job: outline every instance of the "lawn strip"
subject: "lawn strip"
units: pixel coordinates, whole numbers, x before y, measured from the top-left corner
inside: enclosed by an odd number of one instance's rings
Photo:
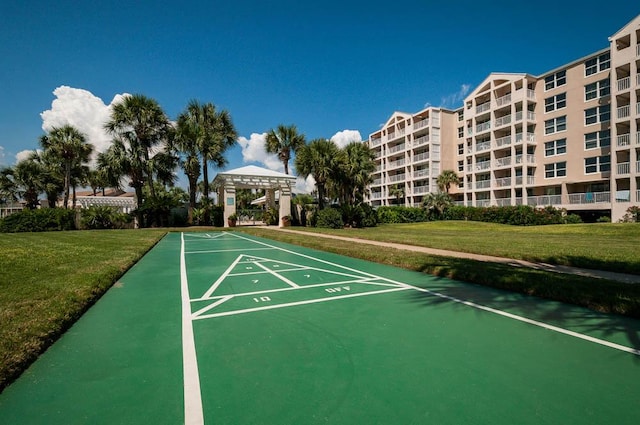
[[[375,247],[331,239],[313,238],[261,228],[242,228],[245,232],[275,240],[384,264],[391,265],[438,276],[526,294],[582,306],[601,312],[614,313],[640,318],[640,285],[628,284],[601,279],[548,272],[526,268],[516,268],[512,266],[448,257],[435,256],[403,250]]]

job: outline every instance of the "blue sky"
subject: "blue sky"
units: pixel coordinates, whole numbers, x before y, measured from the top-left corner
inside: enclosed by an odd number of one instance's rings
[[[364,140],[396,110],[415,113],[426,105],[459,107],[465,87],[474,88],[491,72],[525,72],[538,75],[607,46],[609,37],[640,13],[640,6],[628,1],[514,1],[396,2],[329,0],[320,2],[282,1],[101,1],[4,1],[0,9],[0,165],[13,165],[19,152],[35,148],[44,126],[68,121],[85,123],[86,131],[93,139],[108,105],[121,94],[141,93],[157,100],[173,120],[192,98],[229,110],[244,144],[229,152],[229,168],[268,161],[256,146],[260,135],[279,124],[295,124],[308,140],[342,134],[351,138],[358,132]],[[105,147],[105,140],[93,143]]]

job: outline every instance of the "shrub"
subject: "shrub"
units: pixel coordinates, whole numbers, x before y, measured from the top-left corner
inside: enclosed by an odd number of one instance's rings
[[[379,223],[407,223],[424,222],[429,220],[428,213],[425,209],[417,207],[392,206],[385,206],[377,208],[377,218]]]
[[[626,214],[624,215],[620,221],[621,222],[634,222],[639,223],[640,221],[640,207],[636,206],[631,206],[626,210]]]
[[[508,206],[499,207],[495,206],[483,208],[479,207],[452,206],[445,211],[444,215],[444,219],[449,220],[464,220],[488,222],[515,225],[542,225],[572,223],[581,223],[582,221],[578,215],[572,214],[567,215],[565,209],[557,209],[552,206],[548,206],[543,208],[536,208],[526,205]]]
[[[0,232],[35,232],[48,231],[71,230],[75,230],[75,217],[76,211],[71,209],[53,208],[41,208],[43,209],[26,210],[13,214],[1,220],[0,221]]]
[[[595,221],[598,223],[611,223],[611,218],[608,216],[601,216]]]
[[[338,229],[344,227],[344,223],[342,219],[342,214],[338,209],[334,208],[326,208],[319,211],[315,214],[317,217],[317,227],[329,228]]]
[[[128,215],[118,212],[116,208],[107,206],[92,206],[85,209],[82,209],[80,213],[81,217],[81,226],[85,229],[107,229],[122,228],[127,221],[126,216]]]

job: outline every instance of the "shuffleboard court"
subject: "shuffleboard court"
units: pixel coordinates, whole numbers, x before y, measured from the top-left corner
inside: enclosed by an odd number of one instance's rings
[[[267,240],[236,232],[170,233],[114,286],[91,310],[17,381],[0,395],[0,423],[25,424],[117,423],[218,424],[446,424],[637,423],[640,413],[640,321],[595,313],[585,309],[449,280]]]

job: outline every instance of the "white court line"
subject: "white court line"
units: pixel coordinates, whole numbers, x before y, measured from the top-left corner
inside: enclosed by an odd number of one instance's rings
[[[640,356],[640,349],[636,349],[604,340],[549,324],[524,317],[471,302],[459,299],[440,293],[417,287],[382,277],[377,277],[380,279],[435,296],[481,310],[489,312],[505,317],[570,336],[618,350]],[[256,240],[235,234],[231,234],[238,238],[254,242],[254,243],[279,249],[284,252],[332,265],[351,271],[357,271],[351,268],[313,257],[290,250],[272,245]],[[374,276],[366,272],[358,271],[360,273],[366,274]]]
[[[227,296],[221,297],[220,299],[213,303],[193,313],[192,317],[194,318],[202,314],[203,313],[212,309],[233,298],[234,298],[234,295],[229,295]]]
[[[386,283],[371,282],[368,280],[374,280],[369,278],[358,280],[334,282],[301,286],[298,288],[291,287],[272,289],[234,294],[233,297],[251,296],[256,295],[261,295],[278,292],[297,290],[304,290],[308,288],[314,288],[330,286],[337,286],[349,284],[357,284],[359,283],[367,285],[372,285],[392,287],[397,288],[398,284]],[[219,296],[214,296],[207,298],[190,299],[191,302],[214,300],[220,299],[228,297],[228,295],[221,295]]]
[[[181,233],[180,269],[182,308],[182,330],[184,397],[184,423],[188,425],[204,424],[200,384],[192,320],[191,317],[191,308],[186,270],[184,234]]]
[[[244,256],[240,255],[236,259],[214,283],[205,293],[202,297],[207,298],[211,296],[211,295],[217,288],[221,283]]]
[[[233,249],[213,250],[191,251],[186,252],[186,254],[195,254],[210,253],[231,252],[241,252],[258,250],[262,251],[267,250],[273,250],[273,248],[261,247],[263,248],[259,248],[237,249]]]
[[[255,264],[259,267],[263,269],[267,272],[294,288],[299,288],[299,286],[290,280],[268,268],[260,263],[256,262]]]
[[[282,304],[267,306],[252,308],[248,309],[231,311],[198,316],[194,320],[208,319],[217,317],[230,316],[248,313],[259,311],[277,309],[288,307],[331,301],[339,299],[350,298],[385,293],[407,290],[411,288],[399,287],[393,287],[395,288],[372,292],[368,292],[336,296],[331,296],[326,298],[307,300]]]

